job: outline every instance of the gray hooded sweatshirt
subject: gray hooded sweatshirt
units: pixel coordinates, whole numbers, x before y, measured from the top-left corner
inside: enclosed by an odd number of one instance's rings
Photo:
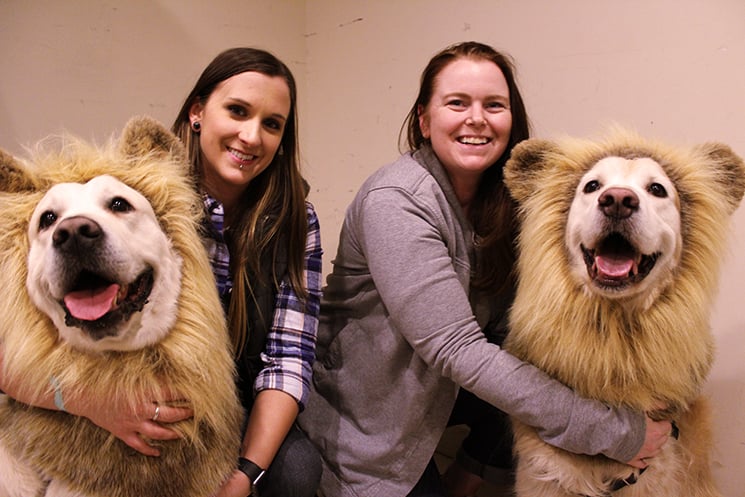
[[[603,454],[620,461],[630,460],[643,445],[645,430],[644,415],[611,408],[577,396],[573,391],[486,340],[482,327],[486,318],[479,316],[484,306],[469,301],[469,282],[473,257],[473,231],[460,206],[445,171],[428,145],[375,172],[363,185],[346,213],[332,275],[328,277],[322,303],[313,386],[307,407],[299,418],[300,425],[320,448],[325,463],[321,487],[325,497],[403,497],[413,488],[433,455],[453,407],[460,386],[536,429],[544,441],[575,453]]]

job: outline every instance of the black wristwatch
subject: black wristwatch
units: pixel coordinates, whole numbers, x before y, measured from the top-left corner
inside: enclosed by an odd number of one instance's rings
[[[244,473],[248,477],[252,484],[252,488],[256,486],[264,475],[266,471],[260,467],[252,461],[248,459],[243,457],[238,457],[238,470]]]

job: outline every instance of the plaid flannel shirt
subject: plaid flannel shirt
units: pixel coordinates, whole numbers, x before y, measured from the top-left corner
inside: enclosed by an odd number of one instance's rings
[[[261,356],[264,366],[255,380],[254,387],[255,393],[269,388],[284,391],[298,401],[301,411],[306,404],[311,380],[320,308],[322,277],[322,250],[320,240],[320,226],[312,204],[306,202],[308,229],[304,260],[303,282],[308,294],[306,300],[301,300],[293,290],[287,277],[282,279],[275,301],[275,307],[272,325],[268,334],[265,349]],[[229,272],[229,254],[223,237],[224,217],[222,206],[219,201],[205,195],[204,200],[210,222],[205,243],[221,295],[231,291],[232,285]]]

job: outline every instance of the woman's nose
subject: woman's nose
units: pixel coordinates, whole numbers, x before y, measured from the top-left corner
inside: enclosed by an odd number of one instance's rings
[[[245,143],[253,145],[259,144],[261,141],[260,131],[260,127],[259,123],[252,120],[247,120],[241,124],[240,129],[238,134],[238,138]]]
[[[466,121],[466,124],[477,126],[483,126],[486,122],[483,109],[479,104],[475,104],[470,107],[470,114]]]

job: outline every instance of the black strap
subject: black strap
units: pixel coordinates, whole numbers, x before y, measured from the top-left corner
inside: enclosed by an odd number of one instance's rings
[[[248,459],[243,457],[238,457],[238,470],[244,473],[250,480],[253,487],[258,484],[261,479],[265,474],[265,470],[252,461]]]
[[[648,468],[642,468],[637,476],[637,473],[632,473],[627,477],[623,479],[619,479],[612,481],[610,485],[609,492],[614,492],[619,490],[627,486],[635,484],[638,480],[638,476],[640,476]]]

